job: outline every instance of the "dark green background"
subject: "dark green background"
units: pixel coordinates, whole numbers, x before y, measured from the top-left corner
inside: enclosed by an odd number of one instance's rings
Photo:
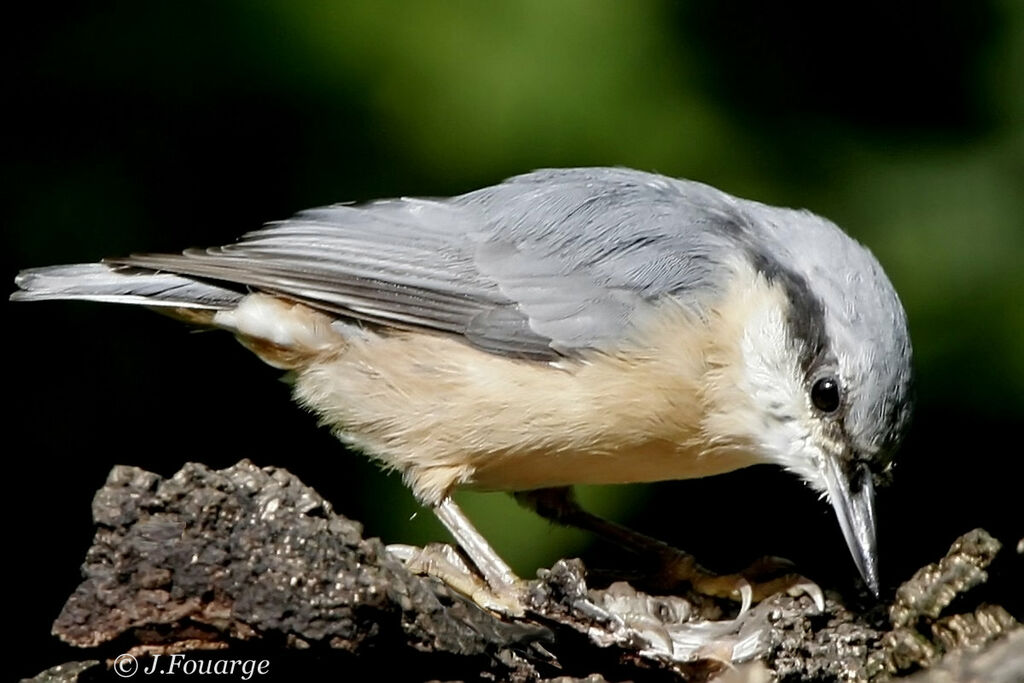
[[[882,581],[890,587],[944,551],[957,534],[979,525],[1014,543],[1024,532],[1021,434],[1024,396],[1024,4],[1010,1],[846,4],[845,13],[823,12],[821,3],[705,2],[300,2],[128,3],[62,11],[51,5],[8,20],[4,38],[3,257],[9,284],[18,268],[227,242],[263,223],[315,205],[396,195],[449,196],[542,166],[623,165],[708,182],[735,194],[775,204],[806,207],[833,219],[876,252],[906,304],[917,356],[919,409],[892,488],[881,493],[879,515]],[[7,587],[25,603],[6,620],[19,623],[27,657],[15,673],[28,674],[76,655],[48,637],[50,623],[77,582],[79,564],[90,540],[89,500],[115,462],[142,466],[168,475],[189,460],[225,467],[241,458],[289,468],[386,541],[420,542],[445,538],[429,513],[419,512],[400,482],[342,448],[289,400],[288,388],[225,334],[198,334],[144,310],[85,304],[6,305],[6,383]],[[695,552],[710,566],[731,571],[764,554],[788,556],[808,575],[839,587],[855,581],[855,570],[830,510],[795,478],[765,466],[708,480],[584,491],[593,507]],[[460,498],[486,535],[523,572],[586,549],[586,536],[550,528],[500,494],[467,494]]]

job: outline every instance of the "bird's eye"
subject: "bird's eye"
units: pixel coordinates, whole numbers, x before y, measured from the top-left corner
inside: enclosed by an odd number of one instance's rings
[[[830,413],[835,411],[840,406],[840,394],[839,385],[836,379],[829,377],[817,380],[814,384],[811,390],[811,399],[814,406],[823,412]]]

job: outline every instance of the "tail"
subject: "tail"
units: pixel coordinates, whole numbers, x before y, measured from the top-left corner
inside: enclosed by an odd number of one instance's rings
[[[244,293],[213,284],[173,274],[99,263],[44,267],[25,270],[16,276],[15,283],[20,289],[9,296],[12,301],[76,300],[140,305],[165,309],[189,309],[193,311],[215,311],[233,309],[243,297]]]
[[[344,336],[332,326],[333,319],[303,305],[278,299],[271,295],[251,294],[183,276],[135,267],[96,263],[45,267],[22,271],[14,280],[20,289],[9,296],[12,301],[75,300],[142,305],[192,324],[216,327],[233,332],[248,347],[271,366],[291,370],[302,366],[323,353],[344,344]]]

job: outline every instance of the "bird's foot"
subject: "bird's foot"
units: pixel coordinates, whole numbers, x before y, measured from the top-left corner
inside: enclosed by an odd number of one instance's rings
[[[785,592],[794,597],[807,594],[821,613],[825,608],[824,595],[820,587],[809,579],[790,570],[794,567],[793,563],[783,558],[773,557],[762,557],[740,572],[731,574],[716,574],[700,566],[692,555],[668,546],[662,546],[656,552],[659,567],[656,579],[657,584],[668,586],[686,582],[698,593],[713,597],[735,600],[741,604],[740,613],[745,613],[753,603],[760,602],[776,593]]]
[[[510,617],[519,617],[525,613],[524,598],[525,584],[518,579],[493,587],[475,573],[458,552],[451,545],[435,543],[422,547],[399,544],[387,545],[387,551],[400,560],[410,572],[435,577],[451,589],[464,596],[480,607]]]
[[[654,585],[662,590],[673,590],[684,582],[690,584],[697,593],[713,597],[735,600],[741,604],[741,613],[746,612],[753,603],[759,602],[776,593],[784,591],[792,595],[807,594],[820,610],[824,611],[824,597],[820,588],[812,581],[791,571],[794,565],[785,559],[771,557],[759,560],[736,574],[718,575],[700,566],[693,556],[659,540],[590,513],[580,507],[569,488],[554,488],[516,493],[516,499],[552,521],[592,531],[613,543],[651,561],[655,567],[652,578]]]
[[[434,576],[457,592],[467,597],[480,607],[508,616],[518,617],[525,613],[525,584],[500,557],[451,498],[445,498],[431,509],[452,535],[468,562],[450,545],[434,544],[422,549],[412,546],[396,545],[388,546],[389,551],[403,561],[411,571]]]

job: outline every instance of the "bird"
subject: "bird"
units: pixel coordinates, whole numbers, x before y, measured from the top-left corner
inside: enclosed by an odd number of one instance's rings
[[[193,324],[230,331],[263,361],[289,373],[296,402],[317,415],[344,443],[400,474],[418,502],[433,510],[493,590],[512,591],[519,580],[451,498],[457,488],[526,492],[565,491],[570,486],[703,478],[766,462],[789,470],[831,503],[856,567],[872,592],[879,592],[874,490],[888,478],[912,411],[912,353],[905,310],[890,280],[872,253],[828,220],[813,213],[741,199],[703,183],[623,168],[541,169],[450,198],[400,198],[314,208],[246,234],[233,244],[172,254],[136,254],[95,263],[31,268],[18,273],[12,301],[85,300],[147,306]]]

